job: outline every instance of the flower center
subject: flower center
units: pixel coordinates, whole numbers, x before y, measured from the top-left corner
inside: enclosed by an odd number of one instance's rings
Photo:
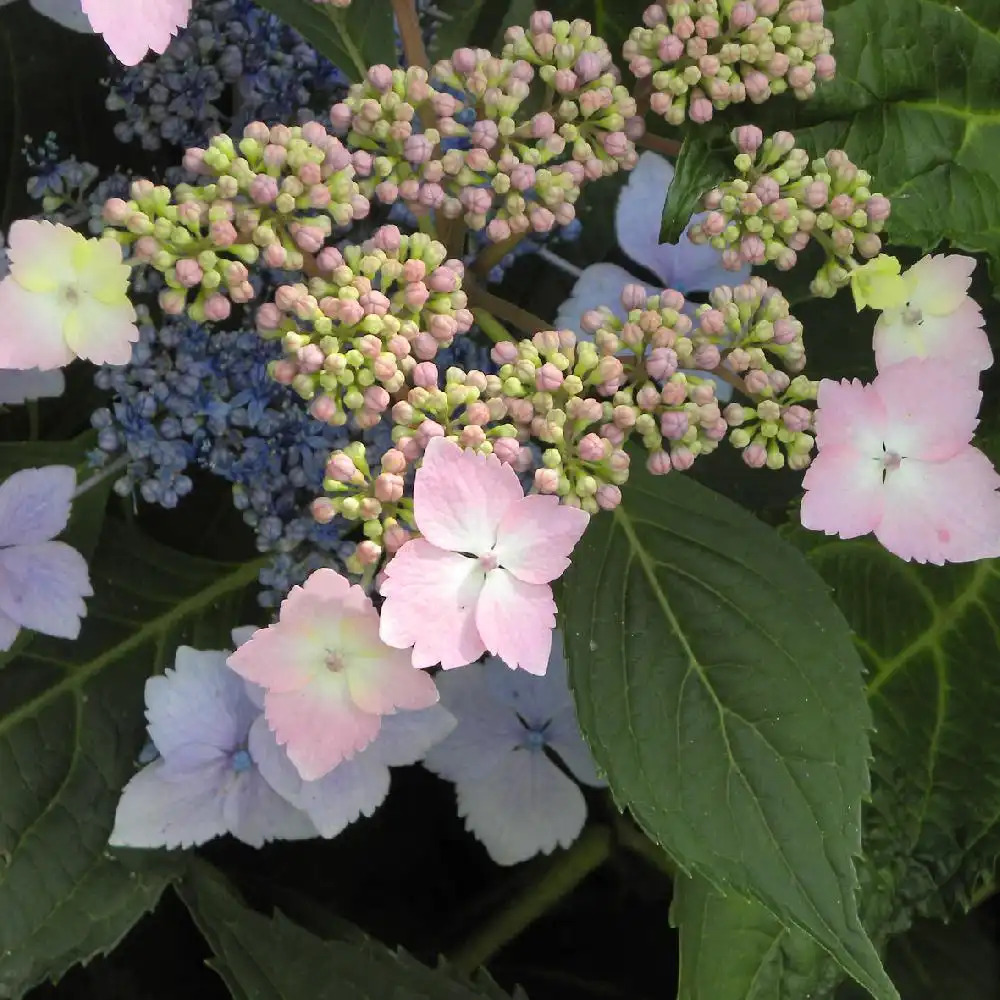
[[[64,287],[63,294],[63,298],[67,305],[74,307],[78,305],[80,299],[80,295],[76,287],[72,285]]]
[[[543,749],[546,743],[544,732],[534,729],[528,729],[524,735],[524,746],[530,750],[539,751]]]
[[[912,326],[922,324],[922,312],[919,308],[908,305],[903,309],[902,318],[904,324]]]
[[[339,653],[331,650],[327,650],[327,655],[324,662],[328,670],[333,673],[339,673],[344,669],[345,665],[343,658]]]
[[[903,457],[897,452],[886,449],[880,461],[882,468],[882,481],[885,482],[890,474],[899,468]]]
[[[246,749],[240,749],[233,754],[231,758],[231,765],[233,770],[237,773],[242,773],[251,769],[253,764],[252,759],[249,753]]]
[[[484,571],[488,572],[496,569],[499,565],[499,560],[495,552],[491,551],[484,554],[479,557],[479,562]]]

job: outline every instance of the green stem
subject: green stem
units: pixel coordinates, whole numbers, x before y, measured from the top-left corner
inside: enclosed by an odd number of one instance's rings
[[[505,240],[486,247],[473,262],[472,269],[476,274],[485,278],[494,267],[524,239],[524,233],[516,233]]]
[[[669,856],[643,833],[631,820],[624,816],[619,816],[616,821],[615,832],[618,843],[644,860],[670,878],[675,878],[676,870]]]
[[[29,441],[38,441],[40,434],[40,421],[39,404],[37,399],[31,399],[26,402],[26,407],[29,424]]]
[[[367,74],[367,66],[364,58],[352,39],[343,22],[343,13],[339,10],[328,5],[324,5],[345,50],[359,74],[359,80],[364,81]]]
[[[612,851],[613,835],[607,826],[590,826],[569,849],[553,857],[548,868],[538,881],[513,898],[510,903],[479,929],[451,957],[451,964],[460,973],[470,975],[570,892],[588,875],[608,859]]]
[[[514,340],[507,329],[488,311],[482,308],[473,308],[472,312],[479,327],[494,343]]]
[[[482,308],[497,317],[510,323],[529,336],[536,332],[551,329],[551,324],[536,315],[513,304],[489,292],[479,284],[471,272],[467,271],[463,280],[463,285],[473,309]]]

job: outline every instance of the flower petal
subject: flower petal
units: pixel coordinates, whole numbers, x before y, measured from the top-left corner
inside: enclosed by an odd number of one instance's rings
[[[319,833],[307,814],[278,794],[254,767],[235,775],[228,785],[223,803],[223,814],[228,831],[238,839],[254,847],[261,847],[264,843],[277,840],[302,840],[316,837]]]
[[[75,639],[79,635],[82,617],[87,614],[83,597],[92,595],[87,564],[79,552],[62,542],[49,541],[36,544],[25,545],[0,550],[0,610],[23,627],[61,638]]]
[[[361,710],[375,714],[384,715],[394,712],[398,709],[415,710],[426,708],[438,702],[438,692],[433,679],[425,673],[415,669],[407,652],[383,644],[376,634],[378,646],[371,655],[363,658],[352,658],[343,671],[352,700]]]
[[[821,449],[840,445],[854,448],[867,457],[882,455],[886,419],[885,408],[879,395],[872,385],[863,385],[859,379],[838,381],[826,379],[820,381],[815,418],[817,446]]]
[[[5,652],[9,650],[13,644],[20,630],[20,626],[6,615],[0,612],[0,652]]]
[[[623,268],[615,264],[601,263],[586,267],[576,282],[569,297],[562,304],[553,323],[555,329],[570,329],[581,339],[593,341],[593,334],[582,330],[582,317],[584,313],[605,305],[619,318],[624,320],[626,315],[621,299],[622,290],[629,284],[644,284]],[[653,294],[653,289],[647,288],[647,294]]]
[[[436,704],[428,708],[414,711],[402,711],[383,717],[381,729],[377,738],[363,753],[378,760],[391,767],[412,765],[422,760],[428,751],[452,732],[456,725],[455,717],[440,705]],[[444,676],[455,676],[463,672],[454,672]]]
[[[524,492],[513,468],[495,457],[482,455],[439,437],[429,443],[414,482],[414,518],[421,533],[432,545],[455,552],[466,552],[478,556],[489,552],[495,544],[497,529],[508,508],[523,498]]]
[[[55,292],[62,286],[75,283],[76,271],[73,261],[74,249],[86,242],[84,237],[71,228],[61,224],[22,218],[14,222],[10,228],[7,239],[11,276],[18,285],[29,292],[46,294]]]
[[[514,865],[540,853],[550,854],[557,847],[569,847],[579,835],[586,820],[586,803],[578,786],[561,772],[541,751],[520,749],[504,754],[490,771],[473,781],[461,781],[456,786],[459,814],[465,818],[467,829],[482,842],[490,856],[498,865]]]
[[[667,159],[651,151],[645,151],[640,156],[619,198],[615,216],[616,237],[621,248],[628,256],[657,275],[664,286],[683,292],[709,290],[718,285],[735,285],[745,282],[750,273],[749,265],[737,272],[722,268],[720,252],[708,245],[694,245],[684,233],[676,245],[660,243],[661,219],[669,188],[674,178],[674,167]],[[700,220],[696,215],[692,223]]]
[[[925,256],[903,274],[909,296],[909,303],[929,315],[941,317],[953,314],[967,297],[976,263],[975,258],[962,255],[945,255]]]
[[[114,55],[125,65],[134,65],[141,61],[149,50],[163,54],[176,31],[187,23],[191,6],[191,0],[122,0],[83,0],[82,5],[94,30],[101,33]]]
[[[903,311],[883,312],[876,324],[873,339],[877,367],[879,371],[912,358],[930,358],[964,367],[975,373],[993,366],[993,357],[987,334],[983,328],[984,320],[981,309],[973,299],[965,298],[955,311],[947,316],[924,315],[919,323],[905,323]]]
[[[386,598],[381,610],[380,635],[384,642],[397,648],[413,647],[412,662],[414,667],[428,667],[439,663],[446,669],[463,666],[479,658],[486,650],[476,626],[476,603],[486,575],[475,560],[437,548],[421,537],[404,544],[386,566],[381,592]]]
[[[135,311],[129,302],[107,306],[91,296],[83,296],[76,307],[69,311],[64,324],[65,344],[79,357],[99,364],[126,365],[132,358],[132,344],[139,340],[138,328],[135,323]]]
[[[114,826],[109,841],[110,846],[145,848],[186,848],[204,843],[227,832],[221,792],[232,771],[227,762],[220,761],[199,770],[173,774],[164,760],[160,759],[146,766],[127,783],[118,804]]]
[[[64,530],[69,520],[72,496],[76,486],[76,472],[71,466],[54,465],[39,468],[22,469],[7,478],[0,486],[0,546],[9,546],[40,543],[52,539]]]
[[[549,583],[562,575],[570,564],[569,555],[586,530],[590,517],[584,510],[561,504],[556,496],[529,495],[509,508],[499,526],[495,551],[501,566],[523,582],[538,584]]]
[[[864,535],[876,529],[882,518],[884,505],[883,486],[883,466],[877,458],[862,454],[850,446],[837,445],[823,447],[807,470],[803,482],[805,492],[801,506],[801,522],[807,529],[820,531],[846,539]]]
[[[476,607],[476,626],[488,651],[498,656],[512,669],[520,668],[537,675],[544,674],[547,668],[552,641],[556,607],[550,585],[524,583],[503,569],[496,569],[488,574]]]
[[[888,474],[885,486],[885,512],[875,536],[889,550],[904,559],[930,563],[963,562],[1000,556],[1000,495],[996,492],[1000,479],[985,455],[970,445],[948,460],[939,463],[904,459],[899,467]]]
[[[0,369],[0,405],[20,405],[28,400],[61,396],[65,389],[65,379],[62,371],[58,369],[44,372],[36,368],[14,370]]]
[[[382,717],[359,710],[347,695],[345,684],[339,696],[333,684],[309,684],[302,690],[287,692],[269,691],[265,699],[265,716],[279,744],[285,747],[288,756],[304,780],[312,781],[324,776],[343,761],[349,759],[369,744],[379,732]]]
[[[970,442],[978,421],[977,416],[982,397],[976,377],[972,376],[967,368],[933,360],[911,359],[880,372],[872,386],[886,410],[885,448],[903,456],[933,461],[950,458]]]
[[[68,309],[63,301],[50,294],[28,291],[16,282],[11,274],[0,281],[0,369],[34,369],[49,370],[67,365],[75,358],[66,343],[63,330]]]
[[[344,761],[322,778],[304,782],[265,724],[258,723],[251,729],[249,749],[262,774],[277,794],[305,813],[323,837],[332,838],[362,815],[371,816],[388,794],[390,782],[389,768],[372,755],[372,747],[359,753],[353,759]]]
[[[227,651],[204,651],[181,645],[177,650],[173,667],[146,681],[145,696],[149,735],[161,755],[175,768],[198,766],[229,755],[243,743],[252,722],[260,712],[246,694],[244,682],[226,665]]]

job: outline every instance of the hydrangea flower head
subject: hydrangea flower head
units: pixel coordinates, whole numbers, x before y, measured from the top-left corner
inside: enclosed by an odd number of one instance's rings
[[[819,452],[805,475],[801,519],[805,527],[849,539],[872,532],[885,547],[903,559],[935,563],[969,561],[1000,556],[1000,478],[985,455],[970,444],[982,395],[963,368],[926,360],[911,359],[882,371],[872,383],[821,381],[815,419]]]
[[[248,748],[249,731],[260,710],[249,695],[246,683],[226,666],[228,651],[201,651],[181,646],[177,652],[174,667],[147,681],[145,691],[148,730],[160,756],[141,770],[128,782],[120,799],[110,840],[112,846],[186,848],[228,833],[255,847],[274,839],[306,839],[318,834],[307,816],[277,794],[263,778]]]
[[[412,665],[425,668],[439,663],[446,669],[464,666],[491,651],[510,666],[543,675],[548,663],[556,610],[550,583],[567,570],[570,554],[587,526],[589,514],[577,508],[561,504],[556,496],[525,495],[515,470],[492,455],[481,455],[440,437],[430,441],[414,484],[414,520],[423,537],[406,542],[387,565],[381,591],[386,599],[382,609],[381,636],[390,646],[413,648]]]
[[[19,219],[9,231],[10,272],[0,283],[0,368],[48,370],[64,366],[78,356],[98,363],[124,364],[131,358],[131,344],[138,339],[135,312],[127,296],[129,267],[123,263],[119,244],[113,239],[88,239],[64,225]]]
[[[82,7],[94,30],[102,35],[114,55],[125,65],[136,65],[150,50],[162,54],[179,28],[187,24],[193,0],[82,0]]]
[[[412,669],[407,656],[379,639],[379,616],[365,592],[331,569],[318,569],[299,587],[294,587],[281,605],[279,622],[257,632],[230,657],[229,664],[240,675],[265,689],[264,709],[267,722],[300,775],[305,781],[315,781],[371,743],[379,733],[383,716],[401,709],[424,709],[439,701],[433,679]]]
[[[963,365],[975,373],[988,368],[993,364],[993,356],[984,327],[982,310],[968,292],[976,262],[974,258],[961,255],[925,256],[901,275],[905,290],[905,301],[901,307],[885,309],[875,325],[874,344],[877,367],[881,370],[912,357],[937,359]]]
[[[850,276],[852,291],[856,307],[859,311],[866,306],[881,310],[902,308],[906,300],[906,286],[901,276],[901,266],[898,258],[880,253],[877,257],[853,269]]]
[[[79,634],[86,607],[83,598],[93,595],[87,565],[80,553],[65,543],[53,540],[67,525],[76,478],[74,470],[66,465],[19,470],[0,485],[0,651],[9,649],[21,627],[62,638],[75,639]]]
[[[549,756],[554,753],[579,782],[594,786],[603,786],[579,729],[569,691],[561,642],[557,634],[547,672],[542,677],[507,670],[497,659],[437,677],[443,705],[459,720],[455,730],[427,754],[424,763],[429,770],[455,784],[460,816],[464,816],[467,828],[483,843],[494,862],[508,866],[573,843],[586,823],[587,807],[580,788]]]

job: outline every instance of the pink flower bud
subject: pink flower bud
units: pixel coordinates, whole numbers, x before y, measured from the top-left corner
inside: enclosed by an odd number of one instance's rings
[[[766,448],[760,444],[753,443],[744,448],[742,454],[742,458],[745,464],[752,468],[761,468],[766,464],[767,456]]]
[[[540,468],[535,471],[534,478],[534,484],[539,493],[546,494],[554,494],[558,492],[559,480],[559,475],[556,470],[547,468]]]
[[[414,385],[427,389],[434,389],[438,387],[438,370],[436,365],[432,362],[426,361],[416,365],[411,374],[411,378]]]
[[[815,74],[818,79],[823,80],[827,80],[831,79],[835,76],[836,68],[836,61],[834,57],[827,53],[820,53],[814,58]]]
[[[203,307],[206,319],[213,322],[221,322],[227,319],[231,312],[231,303],[225,296],[219,293],[216,293],[209,296],[205,301]]]
[[[652,452],[648,457],[646,464],[647,471],[652,475],[664,475],[670,472],[672,467],[671,457],[668,453],[662,450]]]
[[[401,476],[397,474],[383,472],[375,478],[374,489],[375,497],[382,503],[396,502],[402,498],[404,490],[404,482]]]
[[[325,468],[325,477],[344,483],[350,483],[361,474],[349,456],[342,451],[338,451],[331,455]]]
[[[595,499],[599,507],[603,510],[612,510],[619,506],[622,500],[621,490],[617,486],[610,484],[606,484],[599,487],[595,495]]]
[[[682,39],[675,34],[671,34],[664,37],[658,45],[657,54],[660,60],[666,63],[674,63],[684,55],[685,48]]]
[[[334,400],[324,394],[315,397],[311,402],[309,406],[309,413],[317,420],[324,423],[328,423],[333,420],[337,413],[337,406]]]
[[[594,433],[588,433],[579,442],[578,449],[580,457],[585,461],[592,462],[598,462],[603,460],[605,456],[605,440]]]
[[[759,127],[752,125],[744,125],[735,129],[732,138],[742,153],[746,153],[751,155],[757,152],[763,142],[763,132]]]
[[[510,437],[501,437],[493,440],[493,453],[500,461],[513,466],[518,461],[521,449],[520,445],[516,438]]]
[[[545,363],[535,374],[535,382],[536,386],[540,391],[547,392],[554,392],[560,388],[564,380],[563,373],[554,365],[550,363]]]
[[[874,195],[865,203],[865,210],[869,219],[873,222],[878,222],[885,221],[889,217],[891,209],[891,205],[888,199],[881,195]]]
[[[491,351],[491,358],[497,365],[512,364],[516,362],[519,358],[517,347],[512,341],[502,341],[494,346]]]

